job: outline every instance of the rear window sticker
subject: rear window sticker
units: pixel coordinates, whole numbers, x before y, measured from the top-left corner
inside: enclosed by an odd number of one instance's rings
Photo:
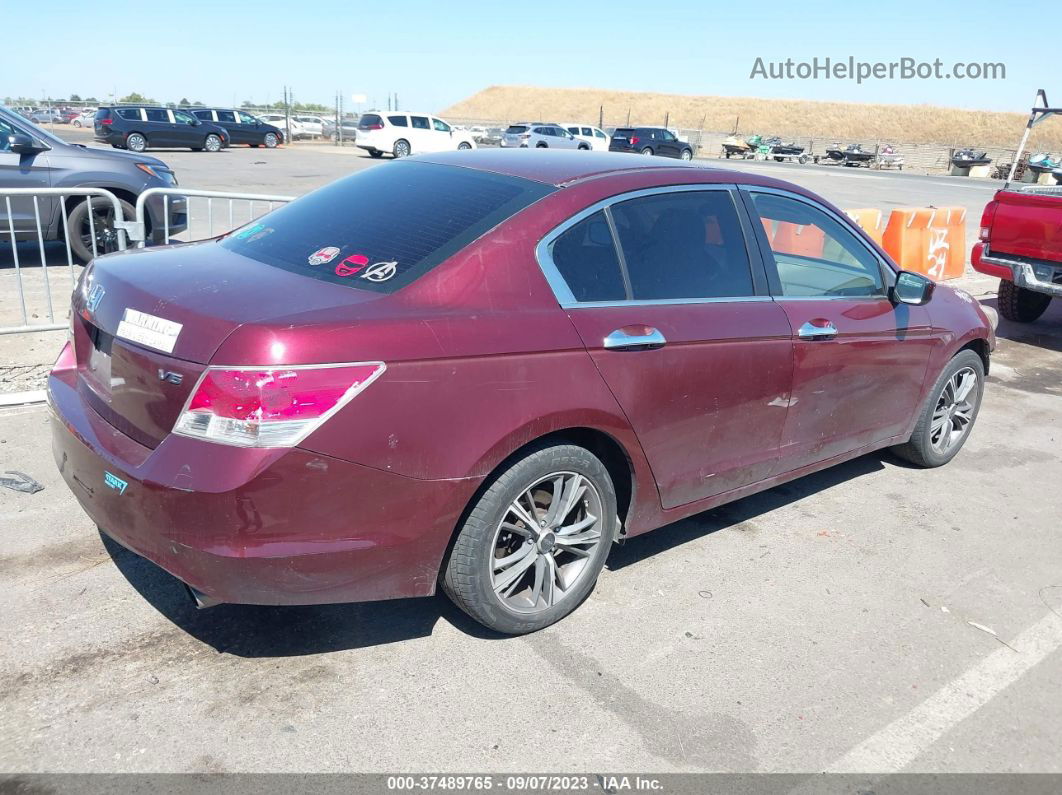
[[[132,309],[126,308],[122,319],[119,323],[116,333],[117,337],[170,353],[172,352],[182,328],[182,324]]]
[[[369,263],[368,258],[360,254],[354,254],[347,257],[335,267],[335,272],[337,276],[343,277],[352,276],[357,273]]]
[[[243,240],[248,238],[252,235],[264,229],[266,227],[262,224],[256,224],[246,227],[236,233],[235,236],[238,239]]]
[[[395,276],[397,272],[397,261],[375,263],[361,274],[361,278],[374,282],[383,282],[388,280]]]
[[[314,266],[329,263],[340,253],[340,247],[328,246],[319,249],[308,257],[308,264]]]
[[[263,227],[262,229],[251,236],[247,240],[247,242],[253,242],[262,238],[276,231],[271,227]]]

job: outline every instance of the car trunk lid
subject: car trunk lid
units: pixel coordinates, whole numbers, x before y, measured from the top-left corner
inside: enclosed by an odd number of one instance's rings
[[[381,298],[380,294],[336,286],[262,264],[210,242],[149,251],[118,254],[96,260],[74,302],[74,336],[78,370],[78,389],[85,401],[113,427],[147,447],[155,447],[169,432],[208,362],[228,336],[243,324],[292,314],[293,308],[310,313],[346,306],[354,313],[356,305]]]

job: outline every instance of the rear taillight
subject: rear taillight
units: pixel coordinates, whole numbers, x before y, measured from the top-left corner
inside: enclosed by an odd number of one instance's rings
[[[387,366],[382,362],[363,362],[350,364],[238,368],[212,367],[207,369],[197,384],[174,428],[176,434],[242,447],[291,447],[299,443],[383,373]]]
[[[100,125],[108,126],[113,124],[113,119],[109,118],[105,118],[100,121]]]
[[[59,373],[71,370],[76,369],[77,365],[76,357],[73,340],[69,338],[65,343],[60,353],[51,370],[52,373]]]
[[[384,124],[375,124],[360,128],[360,129],[365,130],[379,130],[384,129]]]
[[[629,140],[629,141],[632,146],[637,145],[640,139],[636,136],[631,136]]]
[[[985,206],[980,223],[979,238],[982,242],[989,242],[990,232],[995,213],[998,206],[998,201],[992,200]]]

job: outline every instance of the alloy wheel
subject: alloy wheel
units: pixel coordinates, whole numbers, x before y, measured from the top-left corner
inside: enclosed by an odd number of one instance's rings
[[[492,548],[490,580],[495,594],[507,608],[520,613],[539,613],[554,606],[574,590],[588,571],[591,557],[603,538],[602,501],[597,489],[587,477],[573,472],[556,472],[540,479],[524,490],[507,507],[495,532]]]
[[[218,152],[221,148],[221,140],[215,135],[208,135],[205,141],[205,147],[208,152]]]
[[[142,135],[135,133],[127,137],[126,145],[129,150],[135,152],[142,152],[146,147],[146,140]]]
[[[937,400],[930,426],[930,443],[937,452],[943,454],[950,450],[963,439],[969,430],[976,408],[978,377],[971,367],[964,367],[956,372],[945,384]]]

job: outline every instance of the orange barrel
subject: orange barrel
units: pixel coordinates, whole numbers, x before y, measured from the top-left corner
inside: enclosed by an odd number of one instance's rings
[[[883,235],[883,246],[889,254],[903,269],[929,276],[930,264],[928,260],[929,246],[928,229],[936,211],[931,208],[898,208],[893,210]]]
[[[881,246],[884,231],[882,223],[883,221],[883,215],[882,211],[874,208],[863,208],[859,209],[846,210],[846,214],[859,226],[867,233],[869,237]]]
[[[774,251],[812,258],[822,258],[825,239],[823,231],[817,227],[800,225],[790,222],[778,221],[772,247]]]

